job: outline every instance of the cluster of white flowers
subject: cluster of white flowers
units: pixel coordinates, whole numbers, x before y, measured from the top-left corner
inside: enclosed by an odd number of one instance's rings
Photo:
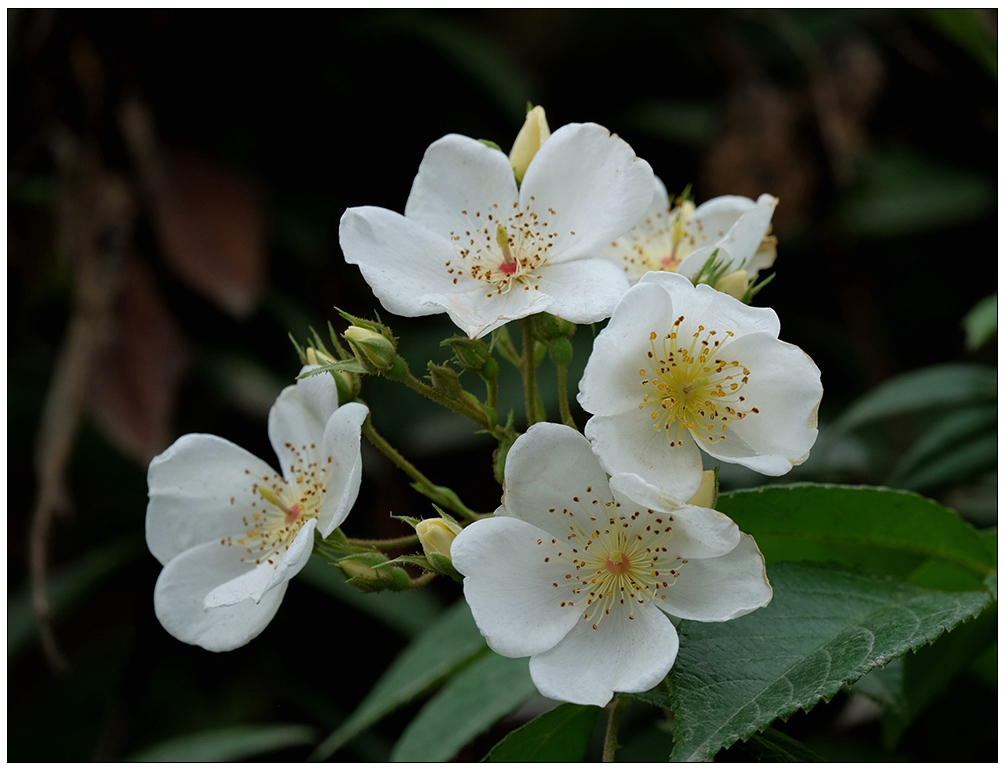
[[[761,553],[704,491],[704,456],[778,476],[806,458],[816,438],[816,411],[822,395],[819,370],[801,350],[780,340],[776,313],[744,304],[759,271],[775,261],[770,221],[778,199],[726,196],[696,206],[685,198],[670,199],[663,184],[624,141],[597,124],[569,124],[550,134],[542,109],[533,109],[509,157],[486,143],[453,134],[434,142],[423,157],[403,214],[368,206],[348,209],[339,226],[346,261],[356,264],[386,310],[405,317],[445,313],[473,340],[506,324],[544,311],[574,323],[610,322],[597,338],[579,389],[579,403],[591,416],[583,434],[565,425],[536,423],[514,442],[505,461],[503,502],[493,515],[461,528],[452,522],[419,528],[424,550],[448,557],[464,579],[464,594],[489,647],[507,657],[530,657],[531,676],[542,694],[574,703],[605,705],[616,692],[639,692],[656,686],[674,665],[679,640],[672,619],[723,622],[767,605],[772,595]],[[185,436],[151,464],[147,542],[165,567],[154,594],[158,616],[172,635],[214,650],[233,648],[259,633],[275,612],[287,582],[308,559],[315,529],[325,537],[344,520],[359,485],[359,432],[367,410],[357,403],[339,406],[330,377],[314,377],[284,391],[270,417],[270,434],[281,462],[282,475],[220,438]]]

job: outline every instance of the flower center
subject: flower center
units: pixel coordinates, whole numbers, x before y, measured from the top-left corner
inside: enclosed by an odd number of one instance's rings
[[[674,323],[670,332],[661,339],[654,330],[650,334],[651,351],[647,354],[648,366],[639,370],[643,400],[639,405],[639,409],[650,409],[654,431],[665,430],[671,447],[681,446],[683,430],[692,431],[696,439],[713,443],[723,441],[729,423],[760,411],[755,407],[746,407],[742,389],[749,379],[750,371],[738,361],[720,358],[718,354],[722,345],[736,335],[728,329],[722,337],[716,330],[707,331],[699,324],[687,347],[677,338],[685,316],[680,316]]]
[[[299,449],[287,442],[286,447],[294,456],[287,476],[273,474],[254,484],[252,489],[259,498],[251,512],[240,517],[243,533],[221,539],[221,544],[239,547],[242,551],[240,558],[242,562],[266,563],[277,566],[276,558],[286,551],[306,522],[317,517],[327,491],[326,486],[333,458],[315,459],[315,445],[302,445]],[[244,472],[250,475],[250,469]],[[232,498],[231,504],[236,505]]]
[[[627,252],[622,255],[627,273],[636,278],[651,270],[660,270],[674,272],[683,260],[696,247],[696,237],[691,233],[690,221],[695,209],[694,202],[687,200],[676,206],[664,209],[644,220],[626,238],[630,241]]]
[[[542,539],[537,542],[549,549],[548,563],[554,555],[563,580],[553,582],[552,587],[568,589],[561,594],[560,607],[580,607],[584,618],[595,630],[605,617],[619,614],[633,621],[636,606],[654,600],[666,599],[666,591],[676,580],[685,561],[672,555],[667,545],[673,537],[673,516],[650,510],[621,514],[621,503],[593,499],[574,496],[573,509],[563,508],[562,515],[573,517],[573,510],[580,509],[578,521],[591,510],[597,515],[588,517],[594,529],[587,534],[574,522],[570,522],[566,545],[553,538],[548,545]]]
[[[550,222],[528,207],[521,209],[518,202],[514,202],[507,213],[497,204],[493,204],[484,211],[462,210],[461,214],[468,219],[469,225],[463,232],[451,231],[450,237],[457,251],[457,259],[448,260],[445,265],[455,284],[465,275],[488,284],[487,298],[506,293],[515,287],[521,287],[526,291],[538,288],[541,267],[547,262],[548,252],[559,233],[551,231]],[[555,216],[555,211],[549,207],[550,216]]]

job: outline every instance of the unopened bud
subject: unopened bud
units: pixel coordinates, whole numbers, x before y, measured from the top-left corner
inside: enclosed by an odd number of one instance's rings
[[[429,362],[428,369],[432,386],[438,392],[450,398],[455,399],[461,396],[463,389],[458,373],[449,367]]]
[[[746,293],[749,286],[749,277],[746,269],[740,269],[723,276],[715,285],[715,289],[738,299],[742,299]]]
[[[488,362],[492,360],[491,353],[488,345],[481,339],[474,340],[461,336],[453,336],[440,344],[450,346],[458,363],[466,370],[474,372],[480,372]]]
[[[529,110],[526,116],[525,122],[519,132],[511,150],[509,157],[517,182],[521,182],[534,156],[541,146],[549,137],[551,133],[546,119],[544,108],[539,105]]]
[[[717,501],[718,495],[716,472],[713,470],[705,470],[702,474],[702,479],[697,492],[686,502],[690,505],[706,508],[714,509]]]
[[[333,363],[335,359],[318,349],[312,347],[308,347],[305,352],[306,360],[306,364],[311,365],[321,365]]]
[[[405,570],[395,565],[380,564],[387,561],[385,555],[376,553],[372,554],[367,553],[340,560],[337,565],[347,582],[362,592],[367,593],[377,592],[389,589],[399,591],[409,587],[409,576]]]
[[[442,518],[422,520],[414,525],[426,558],[431,566],[436,572],[456,578],[460,581],[460,577],[453,566],[450,557],[451,544],[456,536],[462,529],[460,525],[450,519]]]
[[[379,332],[353,325],[346,330],[344,337],[359,361],[378,372],[382,372],[391,368],[396,358],[396,352],[394,343]]]

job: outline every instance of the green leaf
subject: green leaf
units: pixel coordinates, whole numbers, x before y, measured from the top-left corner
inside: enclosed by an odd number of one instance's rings
[[[947,8],[931,8],[920,11],[937,30],[966,50],[994,76],[997,76],[997,36],[990,24],[994,24],[996,20],[985,23],[978,14],[991,14],[986,10]]]
[[[314,740],[314,728],[302,725],[242,725],[200,732],[174,738],[141,751],[129,758],[126,762],[220,762],[245,760],[267,753],[298,746],[311,744]]]
[[[670,674],[671,698],[675,715],[675,743],[671,761],[709,761],[717,751],[768,726],[777,718],[787,718],[798,709],[808,709],[874,668],[929,642],[989,606],[992,597],[986,592],[947,593],[930,590],[888,577],[811,564],[785,563],[769,567],[775,597],[766,608],[726,623],[680,622],[680,654]]]
[[[978,302],[963,318],[963,325],[966,335],[966,347],[972,351],[978,349],[997,334],[997,293]]]
[[[408,726],[392,750],[391,762],[447,761],[474,738],[501,718],[509,714],[537,692],[529,676],[528,660],[505,658],[490,651],[449,681],[420,711],[416,717]]]
[[[586,706],[571,704],[562,704],[512,732],[492,748],[484,760],[490,762],[582,762],[585,756],[599,709],[595,706]]]
[[[890,484],[915,489],[937,487],[936,480],[944,478],[966,478],[983,470],[989,460],[993,464],[997,456],[996,447],[997,405],[991,404],[965,408],[951,412],[928,429],[901,458],[891,473],[889,479]],[[989,455],[975,456],[974,444],[985,445],[987,434],[996,442]]]
[[[433,593],[410,591],[404,592],[384,592],[376,594],[364,594],[347,584],[340,572],[323,559],[311,559],[306,566],[298,575],[298,580],[302,579],[339,600],[368,614],[404,636],[411,637],[423,631],[442,611],[442,605]]]
[[[900,486],[924,492],[929,492],[941,489],[953,484],[961,483],[978,476],[984,472],[994,470],[997,466],[997,432],[993,430],[983,435],[962,442],[938,457],[932,458],[896,480]]]
[[[744,749],[758,761],[767,762],[825,762],[822,758],[803,743],[775,729],[768,727],[745,742]]]
[[[884,488],[831,485],[796,484],[789,486],[773,486],[721,494],[716,507],[735,521],[741,530],[753,535],[768,563],[793,560],[830,561],[906,578],[927,560],[935,560],[964,570],[972,574],[971,587],[977,590],[985,576],[996,570],[996,566],[976,530],[953,511],[915,493]]]
[[[441,616],[402,651],[351,715],[313,753],[312,760],[325,760],[353,737],[396,709],[420,695],[485,649],[484,640],[476,627],[466,602],[460,601]]]
[[[959,407],[977,404],[997,404],[997,370],[978,364],[952,363],[933,366],[912,371],[890,379],[867,393],[851,405],[834,425],[835,430],[847,431],[858,426],[895,415],[950,406]]]

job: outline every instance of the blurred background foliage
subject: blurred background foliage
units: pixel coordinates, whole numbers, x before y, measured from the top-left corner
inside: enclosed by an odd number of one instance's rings
[[[299,365],[286,333],[301,340],[336,317],[333,306],[367,317],[380,308],[357,270],[342,263],[336,229],[346,206],[373,204],[401,211],[423,151],[450,131],[510,145],[529,101],[546,106],[551,127],[594,120],[625,138],[674,191],[691,183],[698,202],[721,194],[777,195],[778,277],[755,301],[779,312],[783,338],[806,349],[823,372],[822,433],[811,459],[786,479],[906,486],[945,502],[981,528],[997,517],[997,122],[997,11],[546,10],[274,12],[8,10],[8,760],[304,758],[360,701],[398,649],[460,592],[442,581],[422,594],[355,595],[322,562],[301,574],[270,627],[248,647],[214,655],[172,640],[153,618],[152,590],[160,567],[144,546],[145,466],[182,432],[217,433],[269,459],[264,417]],[[860,695],[842,695],[782,726],[829,760],[985,760],[996,756],[996,659],[965,666],[894,745],[884,745],[875,707]],[[490,511],[498,502],[487,441],[455,418],[386,383],[366,381],[363,395],[374,408],[374,423],[436,482],[452,484],[471,507]],[[356,537],[400,533],[387,513],[429,516],[432,510],[382,458],[364,447],[364,484],[345,530]],[[405,320],[386,315],[414,369],[449,357],[438,341],[454,333],[445,317]],[[335,759],[382,760],[415,709],[411,707],[356,738]],[[653,736],[626,728],[626,757],[643,757]],[[729,469],[724,489],[763,483],[756,475]],[[500,736],[497,732],[461,752],[460,759],[479,759]],[[578,376],[589,353],[590,329],[576,335]],[[729,759],[757,758],[750,744],[726,752]],[[520,403],[517,380],[502,402]]]

